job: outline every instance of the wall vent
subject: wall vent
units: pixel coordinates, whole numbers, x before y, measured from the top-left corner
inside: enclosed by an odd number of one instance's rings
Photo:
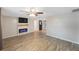
[[[72,10],[72,12],[79,12],[79,8]]]

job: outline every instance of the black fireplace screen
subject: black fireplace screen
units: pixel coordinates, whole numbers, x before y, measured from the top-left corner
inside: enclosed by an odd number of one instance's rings
[[[27,32],[29,30],[26,28],[22,29],[19,29],[19,33]]]

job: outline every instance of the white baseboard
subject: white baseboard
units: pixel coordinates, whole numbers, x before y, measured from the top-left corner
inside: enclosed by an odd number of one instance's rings
[[[17,36],[25,35],[33,32],[28,32],[26,33],[19,34],[17,33],[16,35],[8,36],[3,37],[3,39],[4,39]]]
[[[63,40],[67,41],[72,43],[79,44],[79,42],[72,41],[61,37],[53,35],[54,36],[50,35],[47,34],[47,36],[53,37]]]
[[[18,36],[19,35],[11,35],[13,36],[8,36],[2,37],[2,39],[6,39],[6,38]]]

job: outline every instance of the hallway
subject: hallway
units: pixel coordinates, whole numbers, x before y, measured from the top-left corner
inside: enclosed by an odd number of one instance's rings
[[[79,47],[77,47],[78,45],[77,44],[73,44],[69,42],[62,40],[52,37],[46,36],[43,32],[39,31],[41,32],[35,32],[28,34],[16,37],[12,37],[10,38],[4,39],[3,44],[4,46],[3,51],[78,51],[79,49]]]

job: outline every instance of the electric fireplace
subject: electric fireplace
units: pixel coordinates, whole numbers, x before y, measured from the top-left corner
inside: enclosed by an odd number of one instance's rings
[[[19,33],[27,32],[29,30],[26,28],[22,28],[24,29],[19,29]]]

